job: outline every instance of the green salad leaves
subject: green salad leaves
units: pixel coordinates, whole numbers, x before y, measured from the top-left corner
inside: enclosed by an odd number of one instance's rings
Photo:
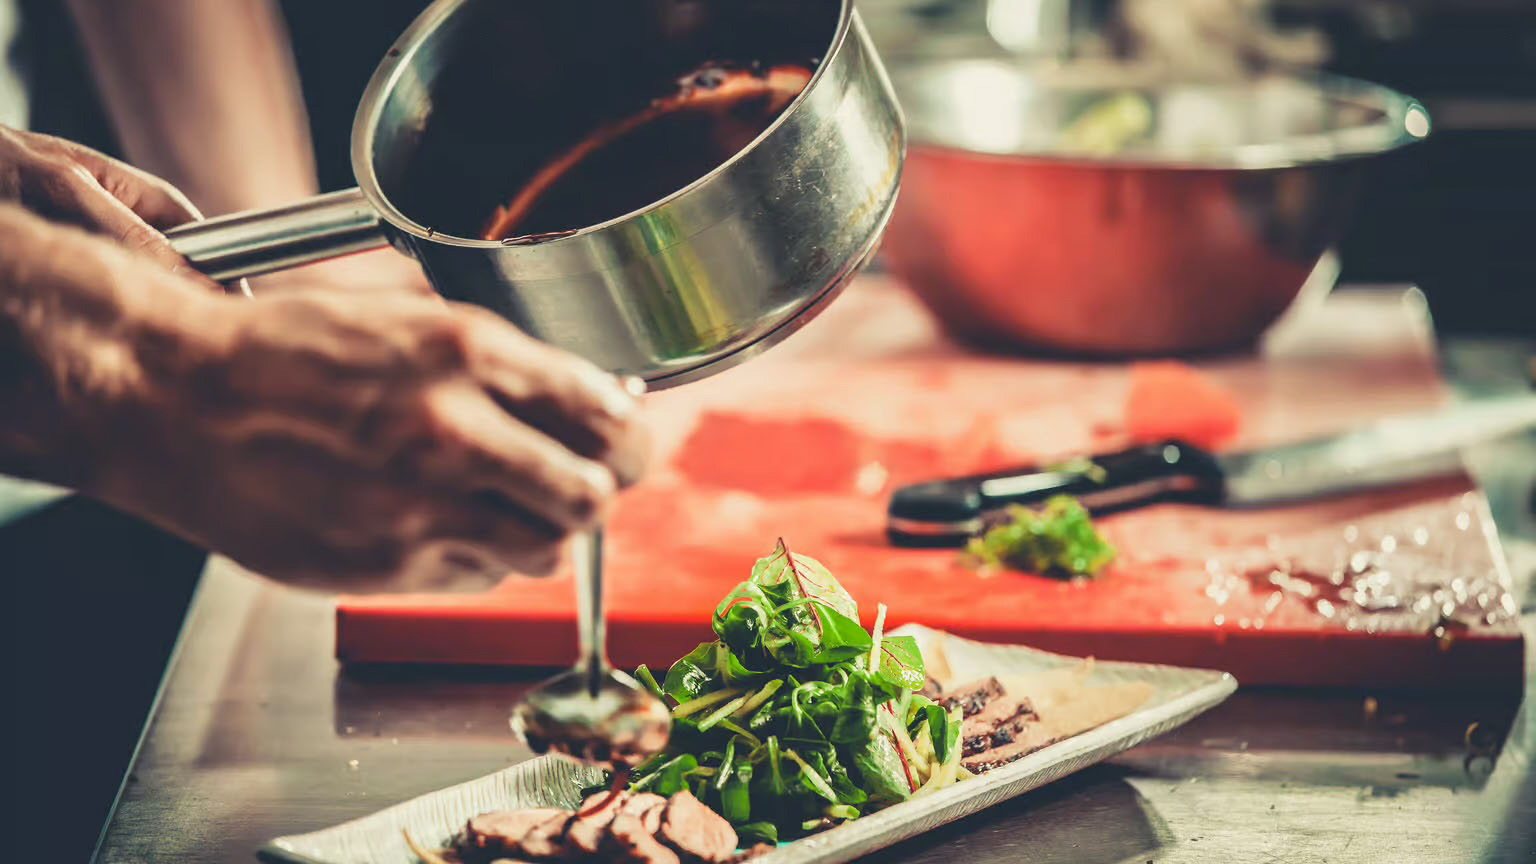
[[[790,550],[781,539],[771,555],[756,562],[751,574],[720,602],[711,620],[716,639],[705,643],[675,662],[661,680],[643,665],[635,676],[673,707],[674,725],[669,748],[632,772],[629,789],[669,795],[686,788],[731,822],[745,844],[785,840],[952,783],[966,776],[959,764],[960,713],[942,708],[919,693],[927,680],[922,655],[914,637],[883,635],[885,609],[881,605],[873,633],[862,628],[855,601],[821,563]]]

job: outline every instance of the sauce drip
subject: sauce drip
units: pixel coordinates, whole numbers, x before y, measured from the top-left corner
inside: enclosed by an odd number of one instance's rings
[[[607,795],[594,804],[576,812],[577,818],[581,818],[603,810],[620,796],[628,784],[630,773],[629,766],[619,766],[614,772],[612,785]]]
[[[790,64],[771,66],[708,63],[678,80],[676,91],[653,101],[639,112],[602,126],[543,166],[505,205],[498,207],[482,232],[482,239],[504,241],[512,238],[561,236],[649,205],[698,180],[735,155],[763,132],[804,88],[813,74],[808,66]]]

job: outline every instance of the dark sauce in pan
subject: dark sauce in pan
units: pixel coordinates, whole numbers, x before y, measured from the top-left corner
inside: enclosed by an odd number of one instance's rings
[[[756,64],[708,63],[680,79],[675,90],[633,114],[607,123],[544,165],[494,213],[482,232],[483,239],[520,243],[551,239],[646,207],[697,181],[737,154],[769,127],[810,81],[813,65],[786,64],[769,67]]]

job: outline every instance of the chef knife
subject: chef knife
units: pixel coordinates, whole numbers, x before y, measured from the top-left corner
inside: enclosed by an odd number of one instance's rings
[[[1059,493],[1074,496],[1093,513],[1110,512],[1157,501],[1174,500],[1203,505],[1241,507],[1299,501],[1442,476],[1462,470],[1461,448],[1536,425],[1536,397],[1479,400],[1436,413],[1383,419],[1340,435],[1272,448],[1216,454],[1181,441],[1171,440],[1086,459],[917,484],[896,490],[889,505],[887,533],[893,544],[905,546],[954,546],[985,529],[989,517],[1014,504],[1033,505]]]

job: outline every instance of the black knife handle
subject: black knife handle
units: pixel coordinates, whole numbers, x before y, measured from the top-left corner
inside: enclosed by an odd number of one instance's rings
[[[1056,495],[1072,495],[1095,515],[1162,500],[1180,500],[1195,503],[1218,503],[1223,496],[1224,477],[1219,463],[1210,453],[1184,442],[1170,441],[1046,467],[1033,466],[988,474],[927,482],[900,488],[893,494],[888,510],[887,534],[893,544],[903,546],[955,546],[984,529],[986,517],[1012,504],[1037,505]]]

